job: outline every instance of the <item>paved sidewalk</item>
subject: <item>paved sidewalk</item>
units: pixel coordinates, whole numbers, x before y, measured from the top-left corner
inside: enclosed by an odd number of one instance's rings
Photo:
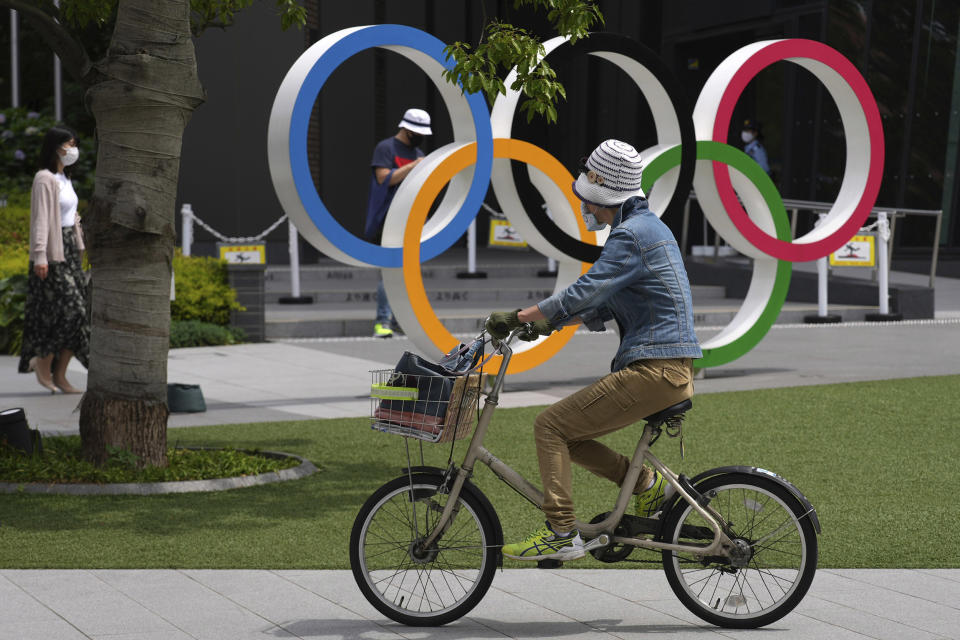
[[[566,569],[558,571],[508,570],[498,574],[488,595],[467,618],[442,628],[418,629],[398,625],[381,616],[362,598],[348,571],[34,571],[0,570],[0,640],[146,640],[306,638],[623,638],[665,636],[673,638],[862,639],[918,640],[960,638],[960,570],[820,570],[809,594],[794,613],[763,631],[728,631],[704,624],[687,612],[673,595],[660,571]],[[368,415],[369,369],[392,367],[405,349],[416,350],[407,339],[378,340],[359,338],[171,350],[168,366],[170,382],[200,383],[208,405],[207,413],[171,415],[170,427]],[[776,326],[753,351],[735,362],[708,371],[696,384],[698,393],[960,373],[960,300],[951,300],[951,312],[937,320],[884,325]],[[501,406],[548,404],[605,373],[618,341],[614,334],[579,334],[546,366],[509,378]],[[0,409],[23,405],[31,424],[49,434],[78,432],[77,396],[45,394],[32,376],[16,374],[16,357],[0,356]],[[86,383],[85,371],[74,362],[68,376],[81,389]]]
[[[369,415],[370,369],[392,368],[405,350],[419,351],[407,338],[401,337],[384,340],[369,338],[341,338],[171,350],[168,363],[168,381],[200,385],[208,407],[205,413],[170,415],[169,427],[175,427]],[[960,317],[938,320],[883,324],[847,323],[840,325],[775,325],[759,345],[742,358],[723,366],[709,369],[696,383],[697,394],[726,391],[936,375],[960,374]],[[500,406],[511,407],[550,404],[607,373],[618,343],[616,334],[580,332],[548,364],[508,378]],[[30,425],[47,434],[79,432],[79,396],[51,395],[38,385],[33,375],[17,374],[15,357],[0,355],[0,409],[24,406]],[[67,375],[75,386],[85,388],[85,370],[73,361]]]
[[[285,638],[325,639],[610,638],[666,637],[683,640],[763,638],[767,640],[853,640],[857,639],[928,640],[960,637],[960,570],[819,570],[809,593],[794,612],[769,627],[756,631],[727,630],[705,624],[687,611],[673,595],[661,570],[568,570],[546,571],[513,569],[497,573],[489,593],[467,617],[441,628],[409,628],[382,617],[362,598],[349,571],[115,571],[0,571],[0,639],[21,640],[235,640]]]

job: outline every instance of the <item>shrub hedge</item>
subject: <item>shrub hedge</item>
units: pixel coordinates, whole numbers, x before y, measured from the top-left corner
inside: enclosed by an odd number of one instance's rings
[[[228,284],[226,262],[212,257],[183,256],[179,248],[175,254],[173,263],[175,278],[175,300],[171,301],[171,319],[177,321],[195,320],[222,326],[229,325],[230,310],[244,310],[236,299],[236,293]]]
[[[234,327],[226,327],[196,320],[187,320],[183,321],[173,320],[171,324],[170,337],[170,348],[226,345],[240,343],[246,341],[246,334],[242,329]]]
[[[7,194],[5,206],[0,206],[0,280],[15,274],[26,274],[29,260],[29,225],[30,215],[28,194],[20,192]]]
[[[207,257],[184,257],[178,249],[173,262],[177,298],[171,302],[171,347],[234,344],[246,340],[243,330],[229,328],[230,311],[244,309],[236,300],[236,293],[228,284],[225,261]],[[29,262],[29,192],[20,191],[7,194],[7,205],[0,208],[0,353],[15,355],[19,353],[22,340],[24,306]]]
[[[0,110],[0,194],[18,192],[29,192],[35,174],[39,167],[39,157],[43,139],[48,129],[57,124],[55,119],[42,113],[30,111],[25,108],[9,108]],[[79,158],[69,171],[76,191],[81,200],[89,199],[93,192],[96,157],[95,141],[91,137],[78,134]]]
[[[20,273],[0,280],[0,354],[18,355],[22,346],[24,310],[27,288],[27,275]]]

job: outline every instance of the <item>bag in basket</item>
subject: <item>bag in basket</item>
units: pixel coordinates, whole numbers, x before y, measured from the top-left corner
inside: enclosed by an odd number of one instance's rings
[[[375,413],[377,419],[412,427],[435,434],[441,431],[453,387],[453,380],[449,377],[451,372],[443,367],[430,362],[411,352],[405,352],[399,361],[388,381],[388,386],[411,388],[417,388],[417,400],[382,400]]]

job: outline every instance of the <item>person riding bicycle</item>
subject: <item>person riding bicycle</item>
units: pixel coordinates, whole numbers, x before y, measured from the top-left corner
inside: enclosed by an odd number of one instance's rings
[[[581,212],[588,229],[595,231],[609,225],[612,229],[598,259],[588,271],[567,288],[524,310],[493,312],[486,321],[486,330],[498,340],[529,322],[532,328],[517,335],[522,340],[534,340],[568,324],[582,323],[593,331],[603,331],[605,321],[616,320],[621,342],[611,365],[611,373],[544,410],[534,421],[534,430],[544,496],[542,509],[546,517],[545,526],[518,543],[504,545],[501,552],[509,557],[527,560],[581,558],[585,553],[575,520],[571,489],[571,461],[620,486],[630,465],[630,459],[594,440],[693,396],[693,359],[703,357],[694,329],[691,290],[679,248],[671,231],[649,208],[641,187],[642,161],[639,153],[628,143],[610,139],[599,145],[582,165],[572,189],[581,202]],[[637,516],[652,517],[659,511],[669,486],[660,473],[644,465],[635,489]]]

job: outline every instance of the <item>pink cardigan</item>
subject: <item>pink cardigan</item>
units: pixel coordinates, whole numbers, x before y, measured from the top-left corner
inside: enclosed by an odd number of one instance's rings
[[[36,265],[45,265],[51,262],[61,262],[65,261],[60,221],[60,211],[59,198],[60,186],[55,174],[46,169],[41,169],[35,176],[32,187],[31,198],[30,247],[30,261]],[[78,249],[84,250],[83,236],[78,215],[74,228],[76,233]]]

